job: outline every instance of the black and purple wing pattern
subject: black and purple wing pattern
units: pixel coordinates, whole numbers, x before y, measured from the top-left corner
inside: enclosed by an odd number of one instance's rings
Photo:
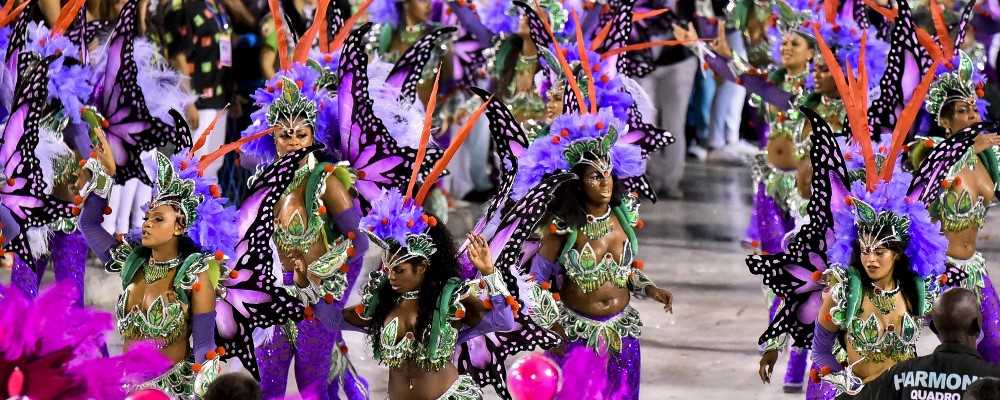
[[[923,48],[917,41],[915,28],[907,2],[893,2],[897,5],[898,15],[892,25],[890,46],[885,71],[879,83],[880,89],[880,96],[873,100],[869,109],[868,118],[873,138],[877,140],[880,134],[886,131],[891,131],[895,125],[897,117],[896,109],[903,105],[904,93],[912,93],[919,83],[924,71],[930,67],[932,61]]]
[[[813,169],[811,187],[812,193],[808,207],[809,223],[803,226],[789,244],[785,252],[768,255],[751,255],[745,259],[751,274],[762,276],[763,283],[783,301],[767,329],[759,338],[760,344],[787,333],[793,338],[795,347],[811,347],[814,323],[822,303],[823,283],[817,279],[827,268],[827,237],[832,233],[833,203],[843,202],[846,190],[844,186],[846,170],[844,161],[832,131],[825,121],[812,110],[802,108],[813,127],[811,157]]]
[[[10,37],[5,56],[5,60],[8,65],[8,69],[16,67],[18,62],[17,55],[23,47],[27,44],[28,38],[27,33],[28,23],[37,21],[33,17],[34,13],[28,12],[23,12],[17,19],[14,24]]]
[[[400,101],[412,102],[417,100],[417,87],[424,70],[435,51],[440,51],[439,46],[443,38],[457,31],[456,27],[443,27],[426,34],[419,39],[404,52],[394,65],[387,79],[387,83],[400,88]]]
[[[492,252],[498,255],[495,263],[502,274],[508,289],[515,298],[520,299],[518,278],[528,273],[521,263],[524,241],[534,232],[537,224],[546,213],[557,188],[565,183],[576,179],[575,174],[563,170],[549,175],[518,202],[502,212],[492,232],[484,232]],[[505,332],[495,332],[476,338],[485,348],[474,351],[477,355],[486,354],[489,359],[484,362],[474,353],[469,343],[461,343],[456,364],[460,373],[471,375],[480,387],[492,386],[500,397],[507,400],[513,399],[506,388],[506,359],[520,352],[533,350],[537,348],[550,349],[561,344],[561,336],[536,324],[527,313],[527,307],[523,307],[514,315],[515,329]]]
[[[347,161],[356,172],[357,179],[355,184],[363,210],[368,210],[371,203],[381,195],[382,189],[395,188],[404,188],[409,181],[413,163],[416,157],[416,150],[399,146],[372,109],[373,101],[368,92],[369,83],[367,75],[368,58],[365,52],[365,36],[372,26],[369,22],[351,33],[345,44],[340,66],[341,83],[338,92],[339,115],[352,116],[352,118],[339,118],[339,134],[330,136],[337,141],[329,146],[337,152],[342,160]],[[427,161],[422,164],[428,170],[441,152],[436,149],[428,149]]]
[[[191,133],[182,115],[176,110],[169,111],[174,120],[169,124],[151,115],[138,82],[138,69],[134,56],[133,47],[137,29],[136,10],[137,0],[129,0],[123,7],[116,26],[106,46],[107,58],[104,70],[98,72],[90,103],[109,122],[105,129],[117,166],[116,181],[122,183],[135,177],[146,183],[150,183],[148,175],[144,173],[139,157],[141,152],[172,145],[176,148],[191,147]]]
[[[907,193],[911,195],[918,194],[917,198],[926,205],[931,203],[941,180],[947,178],[946,174],[966,153],[978,135],[984,132],[995,132],[998,127],[996,122],[980,122],[966,128],[949,137],[941,143],[936,144],[930,152],[913,173],[913,179]]]
[[[452,42],[452,77],[457,85],[461,88],[470,88],[474,86],[479,79],[486,76],[485,66],[487,62],[485,51],[490,45],[485,46],[469,32]]]
[[[494,99],[487,107],[485,112],[489,125],[492,140],[495,147],[495,155],[499,160],[500,172],[498,193],[490,201],[482,217],[483,222],[493,218],[496,213],[505,202],[510,202],[510,192],[518,165],[518,158],[523,156],[529,144],[527,136],[507,106],[500,99]],[[482,89],[473,87],[470,91],[485,101],[491,97],[489,93]]]
[[[536,46],[538,48],[551,49],[552,40],[548,34],[540,17],[536,12],[533,6],[520,0],[515,0],[513,3],[520,8],[527,20],[529,31],[529,36]]]
[[[20,73],[15,86],[15,103],[5,125],[0,143],[0,203],[9,210],[20,229],[20,234],[12,239],[7,249],[13,252],[30,265],[34,264],[28,245],[27,233],[28,229],[47,225],[59,218],[71,217],[71,204],[46,194],[41,165],[41,161],[37,158],[36,151],[39,141],[40,122],[45,115],[47,88],[47,75],[48,61],[33,53],[21,52],[18,58],[18,69]]]
[[[113,21],[109,20],[99,20],[85,21],[86,9],[82,7],[76,19],[66,33],[66,37],[79,48],[84,48],[96,38],[100,34],[106,32],[113,27]]]
[[[225,358],[237,357],[254,378],[259,380],[259,371],[255,356],[252,336],[254,329],[279,325],[291,320],[301,319],[304,314],[304,304],[278,285],[272,271],[274,260],[270,243],[274,230],[274,207],[294,177],[297,167],[305,156],[320,147],[314,146],[284,156],[269,166],[254,182],[249,191],[250,195],[241,203],[237,225],[240,235],[233,267],[236,277],[223,277],[221,295],[216,301],[216,340],[226,348]]]

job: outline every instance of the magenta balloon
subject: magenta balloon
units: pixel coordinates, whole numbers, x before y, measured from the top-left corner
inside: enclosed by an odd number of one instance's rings
[[[157,389],[146,389],[133,393],[128,396],[126,400],[170,400],[170,397],[161,391]]]
[[[514,362],[508,373],[507,381],[509,391],[515,400],[553,400],[560,389],[561,381],[561,372],[557,364],[540,353],[531,353]]]

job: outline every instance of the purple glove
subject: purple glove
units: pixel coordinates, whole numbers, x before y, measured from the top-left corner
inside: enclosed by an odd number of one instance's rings
[[[217,348],[215,341],[215,329],[216,323],[215,321],[216,311],[205,313],[200,313],[192,315],[192,334],[194,342],[193,348],[196,362],[201,363],[205,361],[208,352]]]
[[[833,354],[833,345],[837,337],[837,333],[826,330],[819,322],[815,323],[813,342],[812,347],[814,364],[821,368],[826,366],[832,372],[837,372],[844,369],[836,359]]]
[[[98,257],[102,263],[107,263],[110,258],[109,251],[120,243],[100,225],[103,217],[103,210],[108,204],[107,200],[96,195],[91,195],[86,198],[81,211],[79,219],[78,228],[85,238],[88,246]]]
[[[512,310],[506,302],[504,296],[499,295],[495,295],[490,298],[493,307],[483,317],[481,321],[475,326],[462,329],[458,334],[457,340],[457,344],[463,343],[473,338],[484,335],[488,333],[502,331],[509,331],[514,329],[514,318]]]
[[[555,278],[558,282],[552,282],[554,287],[561,287],[561,275],[560,277],[561,266],[557,263],[549,260],[540,254],[536,254],[532,259],[530,273],[538,283],[549,281],[551,281]]]

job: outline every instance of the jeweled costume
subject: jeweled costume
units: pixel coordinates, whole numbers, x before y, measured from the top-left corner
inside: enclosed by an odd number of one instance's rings
[[[960,186],[959,173],[985,168],[996,189],[996,183],[1000,181],[1000,159],[996,148],[989,147],[977,154],[970,145],[954,165],[949,166],[929,206],[933,218],[941,223],[943,232],[956,233],[971,229],[980,229],[985,225],[988,206],[982,196],[975,198]],[[983,335],[977,346],[982,357],[991,362],[1000,362],[1000,299],[988,273],[983,255],[978,251],[971,257],[963,260],[948,256],[947,263],[948,285],[964,287],[976,293],[980,300],[983,317]],[[976,67],[973,60],[966,53],[959,51],[955,59],[955,69],[938,76],[931,88],[924,108],[936,121],[940,121],[942,110],[948,104],[965,103],[982,116],[983,102],[976,94]],[[929,151],[945,141],[944,137],[927,137],[918,142],[913,153],[915,162],[923,161]]]

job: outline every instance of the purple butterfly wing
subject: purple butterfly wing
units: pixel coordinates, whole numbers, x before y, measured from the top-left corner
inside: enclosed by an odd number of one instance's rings
[[[423,36],[403,53],[394,65],[387,79],[387,84],[400,88],[400,101],[412,102],[417,100],[417,86],[430,59],[434,52],[439,50],[438,46],[444,37],[452,34],[458,30],[454,27],[443,27],[435,30]]]
[[[873,100],[869,109],[868,118],[872,134],[877,138],[880,133],[891,130],[895,125],[897,116],[896,110],[903,105],[904,97],[904,91],[912,92],[919,82],[923,74],[930,66],[932,62],[923,47],[918,44],[910,10],[906,2],[897,2],[898,15],[892,26],[890,47],[885,71],[879,83],[880,87],[880,97]]]
[[[527,20],[530,38],[538,48],[550,48],[552,41],[545,28],[543,23],[533,6],[520,0],[515,0],[513,3],[520,8]]]
[[[479,79],[486,75],[485,68],[487,60],[485,52],[489,45],[484,46],[469,33],[452,42],[452,77],[460,88],[469,88],[475,85]]]
[[[216,339],[218,343],[225,343],[226,358],[238,357],[250,373],[259,381],[259,371],[255,356],[252,335],[255,328],[265,328],[301,318],[304,312],[304,305],[278,285],[272,272],[274,259],[270,244],[274,229],[274,207],[294,177],[296,168],[305,156],[320,147],[314,146],[284,156],[272,164],[255,180],[247,198],[240,207],[237,224],[240,234],[234,268],[236,278],[226,277],[221,281],[225,295],[216,301],[217,321]]]
[[[556,333],[545,329],[535,323],[527,314],[526,307],[522,307],[521,311],[515,314],[515,329],[507,332],[496,332],[484,336],[481,340],[485,345],[485,349],[475,350],[467,343],[463,343],[460,347],[457,367],[460,373],[471,375],[480,387],[493,386],[498,395],[504,399],[512,399],[506,388],[506,372],[505,361],[511,356],[520,352],[533,350],[539,347],[546,349],[554,348],[561,343],[561,337]],[[521,263],[525,240],[535,231],[535,227],[546,213],[556,190],[559,186],[576,178],[574,174],[567,172],[552,173],[519,201],[502,210],[495,230],[487,240],[490,244],[491,249],[501,249],[495,263],[502,274],[508,289],[515,298],[521,298],[518,291],[517,277],[528,273]],[[476,362],[482,355],[481,350],[491,359],[486,362]]]
[[[767,329],[759,338],[761,343],[788,333],[793,339],[796,346],[807,347],[811,345],[813,329],[823,285],[813,279],[815,272],[823,272],[827,267],[827,235],[832,229],[831,199],[839,195],[846,175],[846,168],[831,128],[820,116],[810,109],[802,108],[813,127],[812,144],[810,159],[813,167],[811,187],[812,193],[808,207],[809,223],[802,227],[789,244],[785,252],[769,255],[751,255],[746,258],[747,267],[753,275],[761,275],[764,284],[783,300],[780,309],[776,312]]]
[[[947,171],[963,157],[978,135],[985,132],[995,132],[999,125],[995,122],[980,122],[958,132],[935,146],[917,168],[913,175],[914,177],[908,190],[909,195],[918,194],[918,198],[925,204],[930,204],[936,194],[940,180],[946,178]]]
[[[107,44],[107,60],[104,71],[99,71],[90,102],[110,124],[105,130],[117,165],[116,181],[122,183],[132,178],[139,178],[142,182],[150,183],[148,175],[144,171],[139,158],[141,152],[171,145],[177,148],[191,147],[191,134],[184,119],[177,110],[171,110],[172,125],[152,116],[146,104],[144,96],[138,83],[138,69],[134,56],[133,48],[137,27],[135,12],[137,0],[130,0],[123,7],[116,26]]]
[[[500,169],[499,190],[487,206],[482,219],[490,221],[504,202],[509,202],[510,192],[518,165],[518,159],[529,145],[527,136],[507,106],[500,99],[494,99],[487,107],[485,113],[488,121],[492,140],[496,148],[496,155],[499,159]],[[491,94],[482,89],[473,87],[471,91],[485,102]]]
[[[367,71],[368,59],[364,49],[365,36],[373,24],[368,23],[354,31],[349,37],[344,48],[340,66],[341,85],[338,91],[339,115],[349,115],[353,118],[341,118],[339,128],[339,143],[335,146],[344,160],[349,162],[357,172],[355,187],[359,193],[363,209],[367,210],[371,202],[378,198],[384,188],[404,188],[409,181],[413,163],[416,157],[416,150],[398,145],[379,118],[372,111],[373,100],[369,97]],[[423,171],[429,170],[436,159],[440,157],[441,152],[435,149],[428,149],[427,157],[422,165]]]
[[[38,145],[40,122],[45,116],[48,61],[33,53],[21,52],[18,58],[18,69],[21,73],[16,82],[14,111],[7,120],[0,143],[0,174],[3,180],[0,184],[0,204],[7,208],[20,230],[20,234],[12,239],[8,249],[26,261],[33,261],[28,247],[27,230],[31,228],[44,226],[60,218],[72,216],[70,204],[45,193],[41,162],[37,157],[35,149]]]

